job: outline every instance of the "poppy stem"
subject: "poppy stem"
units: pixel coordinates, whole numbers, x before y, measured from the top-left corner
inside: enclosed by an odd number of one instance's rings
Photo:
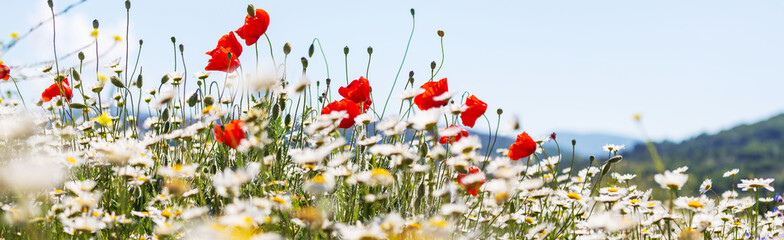
[[[384,114],[390,99],[395,86],[398,79],[407,55],[414,32],[415,28],[415,15],[412,14],[412,29],[405,49],[403,58],[392,85],[390,88],[390,91],[384,105],[381,116],[379,119],[383,119]]]
[[[277,66],[276,61],[275,63],[274,55],[270,38],[269,38],[267,33],[264,34],[264,35],[268,42],[268,43],[270,50],[270,54],[273,62],[273,66]]]
[[[25,109],[26,111],[27,109],[27,107],[23,97],[20,90],[19,89],[17,84],[17,80],[13,77],[10,77],[12,81],[13,82],[19,96],[22,102]]]
[[[440,71],[443,65],[445,57],[445,54],[443,42],[443,37],[441,37],[440,40],[441,50],[442,56],[441,61],[438,68],[433,75],[433,76],[430,80],[432,81],[435,77]]]

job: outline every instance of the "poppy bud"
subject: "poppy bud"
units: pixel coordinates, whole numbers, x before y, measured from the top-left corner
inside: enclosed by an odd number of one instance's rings
[[[169,119],[169,108],[167,108],[169,107],[165,108],[161,115],[161,119],[164,123],[165,122]]]
[[[71,103],[69,104],[70,108],[77,109],[85,109],[87,106],[81,103]]]
[[[607,163],[605,164],[604,165],[602,171],[602,175],[603,175],[607,174],[610,170],[612,168],[610,168],[612,164],[611,163]]]
[[[431,70],[434,70],[436,66],[436,62],[434,61],[432,61],[430,65]]]
[[[503,113],[503,110],[500,108],[497,109],[497,114],[500,115]]]
[[[571,141],[573,146],[576,145],[576,139],[572,139],[572,141]]]
[[[371,55],[372,55],[373,51],[372,45],[371,47],[370,45],[367,49],[368,54]]]
[[[117,87],[120,88],[125,88],[124,84],[120,78],[116,76],[111,76],[110,79],[111,83]]]
[[[214,104],[214,99],[213,97],[208,95],[209,96],[204,97],[203,101],[205,106],[210,106]]]
[[[331,81],[330,77],[329,79],[328,77],[325,81],[328,87],[330,85]]]
[[[413,78],[414,74],[414,71],[410,71],[409,74],[409,78]]]
[[[81,77],[78,71],[77,72],[75,68],[72,68],[71,71],[71,75],[72,79],[76,81],[77,82],[81,81]]]
[[[249,4],[247,8],[247,10],[248,14],[252,17],[255,17],[255,8],[253,4]]]
[[[173,35],[171,38],[171,42],[174,44],[176,41],[176,39]]]
[[[303,57],[302,56],[301,61],[303,68],[303,72],[305,72],[308,66],[308,62],[307,58]]]
[[[308,51],[308,57],[311,58],[313,56],[315,49],[313,44],[311,44]]]
[[[444,37],[444,31],[442,30],[438,30],[437,33],[439,37]]]
[[[595,156],[591,155],[589,157],[590,164],[591,166],[594,161],[595,159]]]
[[[78,54],[78,59],[81,61],[83,61],[85,57],[84,53],[80,51]]]
[[[284,125],[287,126],[291,123],[291,115],[289,114],[287,114],[284,120]]]
[[[140,46],[143,45],[143,40],[141,39],[140,38],[139,43]]]
[[[130,9],[131,5],[130,0],[126,0],[125,3],[125,7],[127,10]]]
[[[344,48],[344,55],[347,55],[349,52],[349,48],[350,47],[346,46]]]
[[[92,23],[94,29],[98,29],[99,27],[99,21],[96,19],[94,19]]]
[[[198,101],[198,95],[199,91],[197,90],[188,98],[187,103],[190,106],[188,107],[193,107]]]
[[[184,50],[184,45],[182,44],[180,44],[179,47],[180,52],[183,52]]]
[[[136,85],[136,87],[141,89],[143,84],[143,77],[141,73],[140,73],[137,78]]]
[[[556,134],[554,131],[552,134],[551,132],[550,138],[555,140],[556,138]]]
[[[291,51],[291,44],[288,42],[286,42],[283,47],[283,51],[285,55],[288,55]]]
[[[614,156],[608,160],[608,164],[609,162],[610,164],[620,162],[623,158],[622,156],[618,155],[619,156]]]
[[[411,15],[414,16],[415,14],[415,10],[416,9],[412,8],[410,10]]]

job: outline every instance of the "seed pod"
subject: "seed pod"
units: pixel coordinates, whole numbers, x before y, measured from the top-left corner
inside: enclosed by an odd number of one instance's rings
[[[96,19],[94,19],[92,23],[92,25],[94,29],[98,29],[99,27],[99,21]]]
[[[346,46],[344,48],[344,55],[347,55],[349,52],[349,48],[350,47]]]
[[[81,61],[83,61],[85,57],[84,53],[80,51],[78,54],[78,59]]]
[[[130,0],[126,0],[125,3],[125,7],[127,10],[130,9],[131,5]]]
[[[173,44],[176,43],[176,39],[173,35],[170,39],[171,39],[171,41]]]
[[[499,115],[503,114],[503,109],[499,108],[497,110],[497,114]]]
[[[252,16],[250,17],[255,17],[255,8],[253,4],[249,4],[247,8],[248,15]]]
[[[371,47],[370,45],[367,49],[368,54],[371,55],[372,55],[373,51],[372,45]]]
[[[430,65],[431,70],[434,70],[436,66],[436,62],[434,61],[432,61]]]
[[[411,15],[414,16],[415,14],[415,10],[416,9],[412,8],[410,10]]]
[[[438,30],[437,33],[439,37],[444,37],[444,30]]]

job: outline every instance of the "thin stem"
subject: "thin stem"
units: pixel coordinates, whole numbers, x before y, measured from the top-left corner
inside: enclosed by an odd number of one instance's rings
[[[398,79],[407,55],[414,32],[415,28],[415,15],[412,14],[412,28],[406,47],[403,58],[401,62],[400,66],[397,72],[389,93],[384,105],[384,107],[382,110],[382,114],[380,118],[378,119],[383,119],[384,114],[390,99],[395,86]]]

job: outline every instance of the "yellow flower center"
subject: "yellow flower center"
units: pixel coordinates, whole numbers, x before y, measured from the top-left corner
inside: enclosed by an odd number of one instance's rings
[[[533,224],[534,222],[534,220],[532,218],[528,217],[527,217],[523,220],[526,222],[530,224]]]
[[[609,192],[616,192],[620,191],[616,188],[610,188],[606,190]]]
[[[571,199],[578,200],[578,201],[582,199],[580,195],[576,193],[571,192],[573,193],[569,193],[568,192],[567,197]]]
[[[326,182],[325,178],[321,175],[317,175],[315,176],[310,180],[315,183],[319,183],[322,184]]]
[[[376,168],[372,170],[371,171],[372,176],[387,176],[391,177],[392,176],[390,172],[388,170],[381,168]]]
[[[703,208],[703,206],[700,202],[696,201],[691,201],[687,203],[687,207],[688,206],[692,208]]]

